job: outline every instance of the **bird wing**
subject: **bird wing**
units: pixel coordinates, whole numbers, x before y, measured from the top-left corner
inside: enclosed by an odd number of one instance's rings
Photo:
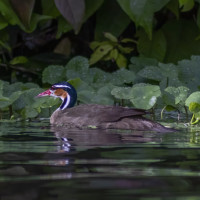
[[[123,118],[135,116],[141,116],[146,114],[147,113],[145,110],[132,108],[127,108],[119,106],[109,106],[93,104],[86,104],[77,106],[67,109],[63,110],[64,114],[63,112],[64,116],[65,114],[71,117],[81,117],[84,119],[89,119],[93,121],[102,122],[114,122],[119,120]]]

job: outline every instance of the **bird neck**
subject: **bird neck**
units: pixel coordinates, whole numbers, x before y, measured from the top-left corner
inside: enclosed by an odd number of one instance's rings
[[[77,98],[76,96],[71,96],[68,94],[66,98],[62,99],[62,103],[59,108],[60,110],[64,110],[64,109],[73,107],[75,105]]]

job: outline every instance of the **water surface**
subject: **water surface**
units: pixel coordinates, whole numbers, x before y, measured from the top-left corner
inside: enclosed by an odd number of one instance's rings
[[[162,134],[158,133],[133,131],[99,130],[72,130],[61,128],[51,128],[47,119],[43,121],[29,122],[0,122],[0,200],[15,199],[68,199],[72,200],[81,199],[93,199],[97,200],[108,199],[122,200],[127,199],[199,199],[200,191],[200,158],[199,131],[190,132],[186,130],[182,130],[178,132]]]

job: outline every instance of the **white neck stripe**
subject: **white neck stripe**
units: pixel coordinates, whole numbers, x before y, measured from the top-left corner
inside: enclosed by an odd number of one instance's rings
[[[67,96],[67,101],[62,109],[63,110],[69,105],[71,97],[70,99],[70,95]]]

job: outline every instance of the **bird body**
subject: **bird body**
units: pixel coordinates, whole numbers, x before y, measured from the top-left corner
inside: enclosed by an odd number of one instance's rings
[[[76,106],[74,106],[77,97],[75,89],[69,83],[65,82],[61,82],[53,85],[50,89],[38,95],[38,97],[47,96],[52,96],[61,98],[62,102],[61,106],[53,113],[50,119],[50,123],[54,125],[61,126],[65,126],[69,128],[83,128],[92,127],[104,129],[126,129],[146,131],[169,132],[174,131],[174,129],[167,128],[158,123],[144,117],[143,116],[148,112],[141,109],[130,108],[118,106],[114,106],[91,104],[83,104]]]

